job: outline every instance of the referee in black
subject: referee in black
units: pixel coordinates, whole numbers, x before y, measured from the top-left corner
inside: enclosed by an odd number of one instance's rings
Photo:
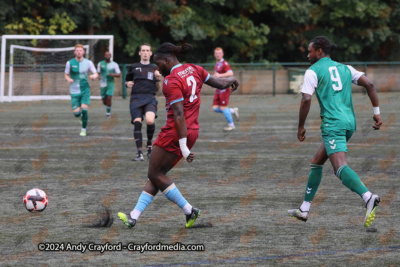
[[[161,76],[157,69],[156,65],[150,63],[150,59],[152,53],[150,44],[145,43],[141,45],[139,50],[140,62],[131,65],[126,76],[126,85],[128,88],[132,88],[130,102],[131,123],[134,125],[134,131],[133,133],[137,149],[137,155],[134,161],[144,161],[142,149],[142,130],[141,132],[143,117],[144,115],[147,125],[147,157],[150,158],[151,153],[152,141],[155,130],[155,120],[157,112],[157,108],[158,102],[155,98],[156,90],[157,92],[156,82],[160,80]]]

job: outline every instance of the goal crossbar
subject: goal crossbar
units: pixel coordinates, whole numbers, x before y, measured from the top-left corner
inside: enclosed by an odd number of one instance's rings
[[[75,49],[75,47],[57,48],[37,48],[24,46],[16,45],[11,45],[10,47],[10,51],[11,55],[13,53],[13,49],[17,48],[18,49],[33,51],[42,52],[54,52],[67,51],[71,51]],[[88,53],[87,50],[89,49],[89,45],[83,45],[86,50],[86,53]]]

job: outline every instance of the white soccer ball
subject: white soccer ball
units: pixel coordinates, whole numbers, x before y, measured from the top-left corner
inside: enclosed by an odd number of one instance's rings
[[[25,195],[23,199],[26,209],[30,212],[34,211],[36,212],[40,212],[44,210],[47,206],[48,202],[48,199],[46,193],[39,189],[35,188],[30,190],[25,194]]]

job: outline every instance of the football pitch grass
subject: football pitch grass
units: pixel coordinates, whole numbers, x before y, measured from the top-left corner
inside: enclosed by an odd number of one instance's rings
[[[302,202],[310,168],[309,163],[321,141],[319,126],[319,106],[314,95],[310,113],[306,125],[306,140],[301,144],[296,137],[300,97],[292,95],[264,96],[232,96],[230,107],[239,106],[240,119],[234,132],[224,133],[225,120],[222,114],[211,112],[212,96],[202,96],[199,137],[192,151],[196,153],[196,158],[192,164],[181,161],[169,174],[182,193],[193,206],[203,210],[192,229],[184,229],[185,217],[182,211],[169,201],[160,191],[140,218],[134,229],[129,229],[116,217],[119,211],[128,213],[133,209],[147,179],[148,160],[141,162],[132,162],[136,152],[127,100],[114,99],[111,119],[105,119],[105,108],[99,100],[92,101],[89,113],[88,137],[79,137],[80,125],[71,112],[69,101],[16,102],[0,104],[1,137],[0,156],[0,189],[2,201],[0,219],[0,265],[83,266],[212,265],[235,266],[298,265],[309,266],[349,266],[371,265],[396,266],[400,264],[399,172],[400,134],[398,93],[379,94],[383,125],[381,131],[372,131],[372,109],[368,97],[363,94],[353,94],[357,123],[357,131],[349,142],[348,163],[358,174],[369,190],[380,195],[381,201],[370,231],[364,228],[365,205],[359,196],[345,187],[335,175],[329,161],[324,165],[322,182],[312,204],[309,221],[302,222],[288,216],[287,210],[297,208]],[[138,252],[129,250],[100,252],[38,251],[38,243],[126,244],[176,244],[204,244],[205,251]],[[30,188],[40,188],[48,194],[49,204],[43,213],[29,213],[23,206],[23,196]],[[114,221],[111,227],[97,228],[86,227],[103,216],[105,208],[110,208]],[[159,97],[159,111],[156,123],[156,135],[165,123],[164,97]],[[144,145],[146,138],[146,126],[143,126]]]

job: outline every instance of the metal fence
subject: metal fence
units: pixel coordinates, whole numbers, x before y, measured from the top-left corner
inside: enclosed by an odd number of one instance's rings
[[[282,94],[299,93],[301,89],[305,71],[311,65],[307,62],[301,63],[229,63],[235,76],[239,81],[241,85],[235,94],[267,94],[271,95]],[[350,62],[344,63],[355,67],[357,70],[365,72],[368,77],[373,81],[377,90],[381,92],[400,91],[400,79],[398,74],[400,71],[400,61],[394,62]],[[120,68],[122,73],[122,77],[116,81],[115,95],[126,98],[128,94],[125,84],[125,77],[130,65],[131,64],[120,64]],[[44,66],[30,70],[42,73],[38,76],[43,77],[45,73],[53,72],[55,74],[64,69],[65,65],[61,65],[57,68],[49,69],[49,66]],[[211,75],[214,71],[214,63],[199,63],[198,65],[203,66]],[[203,95],[214,94],[215,90],[205,85],[202,91]],[[362,92],[362,88],[353,85],[352,91],[356,92]],[[93,85],[93,94],[97,91],[98,85],[96,81]],[[8,70],[8,64],[5,69]],[[37,84],[43,84],[42,81]]]
[[[299,93],[302,86],[305,70],[311,65],[307,62],[292,62],[290,63],[229,63],[235,76],[239,81],[241,85],[235,94],[271,94],[275,96],[277,94]],[[383,92],[396,91],[400,91],[400,79],[398,74],[400,71],[400,60],[393,62],[345,62],[346,65],[351,65],[360,71],[364,72],[374,83],[377,90]],[[202,66],[212,74],[215,63],[199,63],[198,65]],[[203,86],[202,94],[214,94],[215,90],[207,86]],[[355,92],[363,92],[363,88],[353,85],[352,90]],[[129,64],[122,64],[122,69],[126,71]],[[126,95],[126,91],[122,95]]]

